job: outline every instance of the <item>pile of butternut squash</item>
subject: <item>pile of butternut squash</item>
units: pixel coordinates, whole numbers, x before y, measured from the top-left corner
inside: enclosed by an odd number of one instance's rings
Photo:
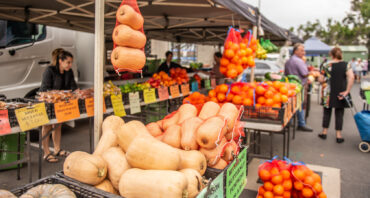
[[[195,197],[204,187],[202,176],[207,168],[207,162],[204,154],[197,150],[189,150],[187,151],[173,147],[153,137],[144,124],[139,121],[132,121],[125,123],[120,117],[114,116],[109,116],[104,121],[102,127],[102,135],[93,155],[85,152],[77,151],[72,153],[66,158],[63,168],[64,174],[67,176],[105,191],[123,196],[127,198],[158,197],[191,198]],[[180,130],[177,127],[169,126],[175,130]],[[182,118],[187,117],[183,113]]]
[[[159,121],[147,124],[146,126],[150,134],[157,139],[173,147],[187,151],[192,150],[198,150],[205,155],[208,167],[219,169],[223,169],[233,160],[235,155],[239,152],[238,142],[240,135],[239,127],[238,127],[240,111],[233,103],[225,103],[221,106],[217,103],[210,101],[205,103],[199,112],[195,106],[191,104],[183,104],[179,109],[163,119]]]
[[[135,72],[141,70],[144,65],[146,61],[146,57],[143,49],[146,43],[146,37],[142,30],[144,21],[142,15],[137,12],[129,5],[121,5],[118,9],[116,14],[117,24],[113,31],[112,36],[113,41],[116,46],[113,50],[111,54],[111,62],[116,68]]]

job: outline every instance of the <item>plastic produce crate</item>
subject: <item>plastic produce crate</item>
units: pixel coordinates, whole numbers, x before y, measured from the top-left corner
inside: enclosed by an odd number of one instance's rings
[[[251,121],[260,123],[264,123],[281,124],[284,122],[284,115],[286,112],[287,104],[283,104],[281,108],[269,107],[264,107],[264,106],[256,108],[252,106],[244,106],[244,112],[241,118],[242,121]]]
[[[0,164],[5,164],[17,161],[17,154],[12,152],[17,152],[18,148],[18,135],[20,135],[20,160],[22,160],[24,156],[23,154],[24,150],[25,141],[26,135],[23,131],[22,133],[16,134],[12,134],[4,136],[0,136]],[[7,170],[17,168],[17,165],[10,167],[0,170]],[[13,153],[7,152],[5,151],[10,151]],[[19,166],[22,167],[22,165]]]
[[[67,187],[73,192],[74,192],[77,198],[96,198],[121,197],[116,195],[108,193],[90,186],[83,184],[71,181],[68,180],[57,176],[50,176],[36,181],[32,183],[26,185],[22,187],[11,190],[12,193],[17,196],[20,196],[25,193],[30,189],[39,185],[44,184],[61,184]]]

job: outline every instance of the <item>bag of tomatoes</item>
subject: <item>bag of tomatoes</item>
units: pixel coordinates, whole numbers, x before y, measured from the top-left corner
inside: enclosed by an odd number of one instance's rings
[[[224,50],[223,55],[220,61],[220,72],[227,77],[233,79],[243,72],[242,61],[241,63],[240,54],[240,44],[242,39],[241,34],[239,30],[232,27],[230,27],[228,33],[227,37],[224,44]]]
[[[295,162],[297,163],[292,163],[292,168],[291,172],[293,181],[293,186],[294,190],[292,193],[292,197],[295,198],[325,198],[327,197],[323,190],[321,181],[321,177],[316,173],[315,173],[310,169],[302,162]]]
[[[277,197],[290,198],[292,194],[292,189],[293,185],[290,172],[291,168],[291,164],[284,160],[277,160],[277,155],[271,160],[267,161],[260,165],[258,169],[258,173],[259,177],[264,183],[259,189],[257,198],[270,198]]]

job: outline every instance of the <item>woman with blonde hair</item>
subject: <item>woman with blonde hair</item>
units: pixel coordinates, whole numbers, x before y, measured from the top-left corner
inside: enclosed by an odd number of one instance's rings
[[[354,75],[351,67],[346,62],[342,61],[342,50],[338,47],[334,47],[330,52],[331,59],[327,64],[323,66],[323,75],[320,76],[319,81],[322,83],[326,83],[326,86],[323,91],[322,101],[323,109],[323,120],[322,125],[323,129],[322,133],[318,135],[321,139],[326,139],[331,117],[331,113],[333,108],[335,109],[335,119],[336,139],[337,143],[345,142],[341,134],[343,123],[344,108],[349,107],[347,101],[343,98],[348,96],[354,82]]]

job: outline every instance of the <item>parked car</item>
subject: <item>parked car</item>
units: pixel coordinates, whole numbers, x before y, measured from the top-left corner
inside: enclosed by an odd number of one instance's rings
[[[263,79],[265,74],[268,72],[274,73],[278,73],[282,71],[280,68],[280,67],[277,66],[275,61],[261,60],[257,60],[259,59],[255,60],[255,67],[254,71],[255,79]],[[246,74],[247,81],[251,80],[250,79],[251,68],[248,68],[244,70],[243,75]]]

